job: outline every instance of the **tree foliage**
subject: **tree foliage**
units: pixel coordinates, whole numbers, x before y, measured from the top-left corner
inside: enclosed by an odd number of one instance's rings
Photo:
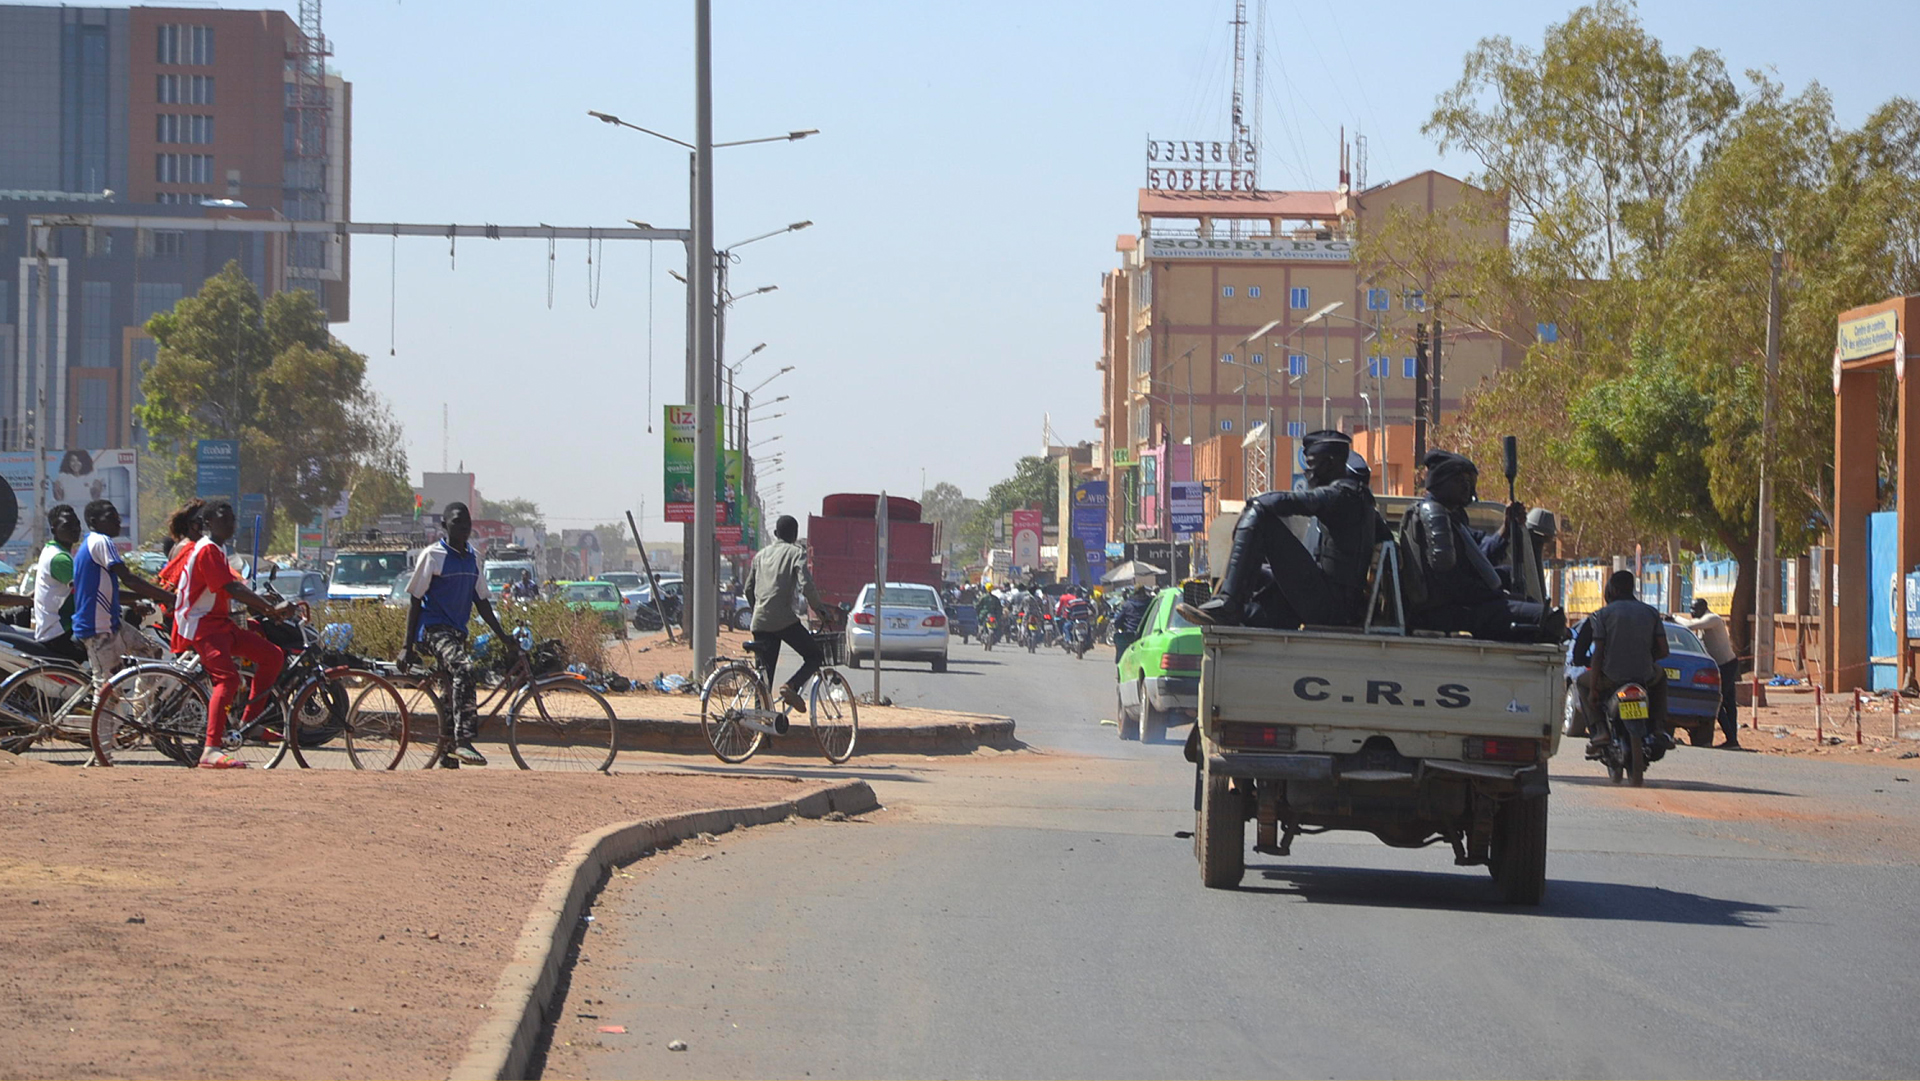
[[[1038,508],[1042,512],[1043,522],[1052,523],[1058,517],[1058,467],[1053,461],[1036,456],[1026,456],[1017,460],[1013,475],[993,485],[979,502],[965,534],[965,541],[972,550],[984,550],[993,536],[995,524],[1014,508]]]
[[[487,518],[503,522],[516,528],[531,528],[545,532],[544,516],[539,506],[534,500],[522,498],[494,499],[489,497],[486,501],[485,514]]]
[[[142,376],[143,403],[134,410],[156,453],[173,459],[167,480],[175,495],[185,499],[194,492],[194,441],[203,438],[233,438],[241,441],[241,488],[267,495],[270,514],[283,510],[300,522],[337,500],[364,464],[391,471],[398,428],[365,383],[366,359],[333,339],[313,294],[303,291],[280,292],[265,302],[235,262],[230,262],[195,294],[149,320],[147,328],[158,344],[157,358]]]
[[[922,493],[920,499],[923,510],[923,520],[939,523],[946,552],[967,551],[978,552],[984,545],[970,542],[969,530],[980,506],[980,501],[968,498],[956,485],[942,481]]]
[[[1525,361],[1472,393],[1458,422],[1436,433],[1436,442],[1485,458],[1505,432],[1546,453],[1527,456],[1534,500],[1553,503],[1569,519],[1571,549],[1599,555],[1677,538],[1733,553],[1744,566],[1736,598],[1750,596],[1758,480],[1762,461],[1775,477],[1781,553],[1798,552],[1823,527],[1831,496],[1831,354],[1835,316],[1844,309],[1920,288],[1920,105],[1895,98],[1853,131],[1837,123],[1828,94],[1816,83],[1795,96],[1757,71],[1738,85],[1717,53],[1668,54],[1625,3],[1601,0],[1549,28],[1540,49],[1487,38],[1468,55],[1461,81],[1441,96],[1426,129],[1444,150],[1466,151],[1480,167],[1470,179],[1492,195],[1442,214],[1388,216],[1361,240],[1361,259],[1378,277],[1416,282],[1449,303],[1449,320],[1528,343]],[[1782,251],[1782,338],[1774,439],[1762,434],[1769,265],[1773,250]],[[1510,246],[1461,238],[1504,214],[1512,225]],[[1535,323],[1555,323],[1558,341],[1531,341]]]

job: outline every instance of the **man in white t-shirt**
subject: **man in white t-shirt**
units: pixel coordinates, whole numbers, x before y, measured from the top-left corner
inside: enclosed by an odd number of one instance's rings
[[[73,576],[72,551],[83,531],[78,515],[70,505],[58,504],[49,511],[48,520],[51,536],[39,555],[35,569],[33,599],[33,637],[44,649],[79,663],[87,662],[86,650],[71,638],[71,619],[74,607],[72,582]]]
[[[1696,598],[1692,606],[1692,615],[1673,614],[1674,621],[1697,635],[1718,667],[1720,672],[1721,700],[1717,718],[1725,741],[1720,745],[1726,749],[1739,749],[1736,696],[1739,673],[1738,658],[1724,619],[1711,611],[1705,598]]]

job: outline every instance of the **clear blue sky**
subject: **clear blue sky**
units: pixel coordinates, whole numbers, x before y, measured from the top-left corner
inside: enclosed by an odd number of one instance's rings
[[[802,515],[831,490],[918,492],[923,474],[977,495],[1040,445],[1043,413],[1066,440],[1093,438],[1099,386],[1099,275],[1114,264],[1113,237],[1131,229],[1145,136],[1219,138],[1227,127],[1231,0],[907,4],[849,0],[803,4],[715,2],[716,138],[732,140],[818,127],[810,141],[723,150],[716,173],[718,238],[724,244],[807,218],[815,228],[746,247],[733,271],[736,292],[776,283],[779,292],[741,300],[729,325],[729,360],[769,343],[744,369],[747,385],[794,364],[760,396],[792,395],[755,434],[782,437],[761,453],[786,452],[784,509]],[[685,226],[687,202],[685,151],[587,118],[589,108],[692,138],[691,1],[599,0],[537,6],[493,0],[329,0],[325,17],[337,68],[355,84],[353,218],[363,221]],[[554,528],[611,520],[644,498],[654,537],[660,527],[659,406],[682,399],[684,290],[664,272],[684,259],[677,246],[642,244],[607,244],[598,307],[589,306],[585,245],[560,245],[550,308],[545,243],[461,241],[453,268],[444,240],[357,240],[354,248],[354,319],[338,333],[372,358],[372,378],[406,423],[414,469],[440,467],[442,402],[450,406],[450,457],[476,472],[484,494],[538,499]],[[1442,161],[1418,129],[1478,38],[1501,34],[1532,44],[1571,7],[1495,0],[1464,6],[1269,0],[1264,183],[1273,189],[1333,185],[1340,125],[1368,134],[1374,183],[1435,166],[1464,173],[1468,163]],[[1769,68],[1792,88],[1823,82],[1849,124],[1895,93],[1914,93],[1920,34],[1909,4],[1849,4],[1844,20],[1798,3],[1685,1],[1643,4],[1640,15],[1671,51],[1718,48],[1731,69]]]

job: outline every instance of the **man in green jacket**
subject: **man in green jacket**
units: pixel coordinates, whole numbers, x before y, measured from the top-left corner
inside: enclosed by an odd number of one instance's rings
[[[803,713],[807,710],[798,689],[819,669],[823,657],[798,611],[796,602],[802,595],[813,609],[824,610],[825,606],[817,594],[806,565],[806,552],[797,542],[798,523],[792,516],[782,515],[774,526],[775,541],[756,553],[746,577],[744,594],[752,608],[750,627],[753,637],[751,647],[767,680],[771,683],[782,642],[794,649],[803,664],[778,690],[782,703]],[[785,732],[786,722],[783,714],[775,723],[776,732]]]

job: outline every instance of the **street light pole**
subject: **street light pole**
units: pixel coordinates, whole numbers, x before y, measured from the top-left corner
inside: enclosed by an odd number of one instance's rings
[[[714,397],[716,357],[715,243],[713,233],[713,157],[711,41],[711,0],[695,0],[695,160],[693,270],[695,354],[694,400],[696,428],[695,475],[691,602],[694,673],[703,673],[714,655],[717,633],[717,592],[715,497],[716,443]]]

